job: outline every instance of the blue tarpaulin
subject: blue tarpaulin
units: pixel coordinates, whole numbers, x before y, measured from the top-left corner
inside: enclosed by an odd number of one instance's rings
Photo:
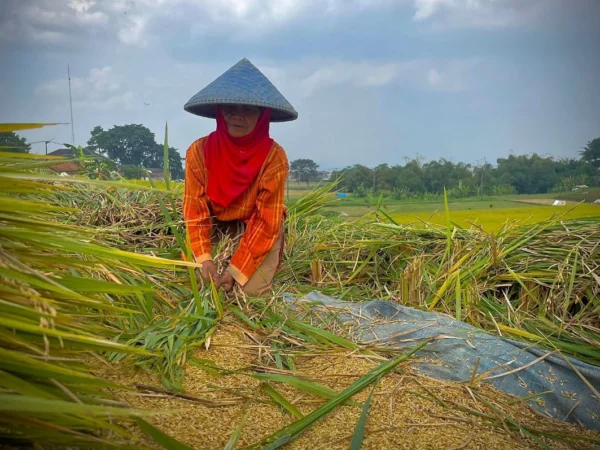
[[[531,406],[542,413],[559,420],[577,423],[587,428],[600,430],[600,399],[593,393],[600,391],[600,368],[577,360],[524,343],[489,334],[482,330],[443,314],[423,311],[384,301],[348,302],[330,298],[315,291],[303,297],[285,296],[286,301],[298,307],[305,304],[312,311],[324,312],[336,317],[338,321],[359,324],[351,331],[359,342],[372,342],[397,348],[412,347],[416,342],[431,338],[437,338],[417,354],[419,358],[412,364],[422,373],[440,379],[465,382],[472,379],[475,368],[478,375],[487,374],[483,379],[502,391],[521,397],[528,397],[544,393],[527,401]]]

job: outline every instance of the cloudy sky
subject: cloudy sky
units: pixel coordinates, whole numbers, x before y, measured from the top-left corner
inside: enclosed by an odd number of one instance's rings
[[[185,113],[182,106],[192,95],[245,56],[264,72],[300,113],[296,122],[272,125],[272,135],[287,151],[289,159],[312,158],[327,169],[353,164],[403,163],[406,157],[445,158],[476,163],[486,157],[488,162],[511,153],[539,153],[559,157],[575,156],[586,142],[600,135],[600,0],[2,0],[0,4],[0,48],[2,52],[0,121],[70,122],[67,64],[71,66],[75,143],[85,145],[92,127],[136,123],[147,125],[161,142],[168,120],[170,141],[183,154],[192,141],[212,131],[215,122]],[[69,124],[23,133],[30,141],[54,138],[57,142],[71,142]],[[35,144],[34,151],[43,152],[44,144]]]

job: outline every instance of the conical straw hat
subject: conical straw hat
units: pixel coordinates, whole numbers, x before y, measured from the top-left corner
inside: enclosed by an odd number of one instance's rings
[[[226,104],[239,104],[271,108],[271,122],[282,122],[295,120],[298,116],[297,112],[287,100],[268,79],[265,75],[252,64],[249,60],[244,58],[195,95],[185,104],[184,109],[193,114],[210,118],[216,118],[216,106]]]

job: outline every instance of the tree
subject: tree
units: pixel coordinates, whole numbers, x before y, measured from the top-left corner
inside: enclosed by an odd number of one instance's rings
[[[434,193],[438,193],[443,192],[444,188],[449,189],[455,185],[452,183],[453,171],[454,170],[452,162],[442,159],[439,161],[431,161],[423,165],[423,177],[425,185],[427,191]]]
[[[366,189],[366,187],[372,187],[373,183],[373,171],[364,165],[356,165],[344,169],[341,174],[342,176],[342,185],[339,187],[347,189],[350,192],[355,192],[360,189]]]
[[[169,146],[169,167],[172,179],[184,179],[184,174],[183,163],[180,153],[174,148]],[[162,168],[164,165],[164,144],[156,144],[155,150],[153,153],[149,154],[142,165],[148,168],[154,167],[157,168]]]
[[[422,193],[426,190],[424,181],[423,166],[422,158],[416,158],[414,159],[406,159],[406,166],[398,168],[397,173],[396,186],[397,188],[407,190],[413,193]]]
[[[143,167],[139,166],[125,166],[121,169],[123,177],[127,179],[141,179],[147,176],[147,173]]]
[[[407,166],[399,171],[395,184],[396,188],[413,193],[414,194],[419,194],[425,192],[425,186],[422,178],[420,174],[411,167]]]
[[[518,194],[529,194],[534,193],[531,188],[532,180],[529,173],[529,169],[533,156],[521,155],[517,156],[512,154],[505,158],[497,158],[497,170],[500,185],[511,185],[516,189]]]
[[[319,167],[313,160],[309,159],[298,159],[293,161],[290,166],[290,171],[294,174],[297,181],[301,182],[303,181],[309,184],[310,179],[315,177],[317,175],[317,171]]]
[[[87,141],[88,146],[87,148],[97,153],[104,153],[104,152],[99,146],[98,139],[100,135],[104,132],[103,128],[99,126],[95,126],[91,133],[90,139]]]
[[[31,148],[30,144],[27,143],[26,139],[22,137],[11,131],[11,132],[0,133],[0,151],[19,153],[29,153]]]
[[[183,164],[183,160],[179,152],[175,148],[169,147],[169,165],[172,179],[184,179],[185,175]],[[163,154],[164,152],[164,146],[163,148]]]
[[[373,169],[374,181],[372,187],[377,191],[391,191],[394,189],[397,175],[397,167],[390,167],[386,164],[382,164]]]
[[[533,193],[547,193],[559,181],[554,168],[555,162],[550,158],[543,158],[539,157],[533,162],[529,170],[529,175],[532,180],[532,189]]]
[[[88,141],[88,149],[106,155],[112,160],[121,165],[136,167],[157,168],[164,166],[164,146],[155,142],[155,135],[147,127],[137,124],[128,124],[130,125],[114,126],[108,131],[99,126],[95,126]],[[169,165],[172,179],[182,179],[184,175],[183,162],[180,154],[175,148],[169,147]],[[138,173],[139,169],[128,170],[128,176],[133,176]]]
[[[114,126],[108,130],[102,132],[100,127],[95,127],[92,136],[88,142],[95,146],[97,151],[104,153],[112,160],[122,165],[138,165],[148,167],[156,167],[150,164],[155,157],[157,150],[154,134],[147,127],[137,124],[128,124],[130,125]]]
[[[581,159],[587,162],[597,169],[600,169],[600,138],[595,138],[586,145],[580,153],[582,155]]]

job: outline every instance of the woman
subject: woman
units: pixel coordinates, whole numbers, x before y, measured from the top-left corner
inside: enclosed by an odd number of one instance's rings
[[[208,136],[197,140],[187,150],[184,200],[183,211],[192,251],[197,262],[202,264],[201,274],[204,282],[213,282],[228,292],[237,284],[249,295],[264,295],[270,290],[272,281],[281,261],[283,247],[284,193],[289,167],[285,151],[269,135],[270,122],[296,120],[298,113],[260,71],[247,60],[243,59],[197,94],[185,104],[184,110],[197,115],[216,119],[216,130]],[[224,234],[240,240],[227,268],[220,275],[213,259],[213,247]]]

